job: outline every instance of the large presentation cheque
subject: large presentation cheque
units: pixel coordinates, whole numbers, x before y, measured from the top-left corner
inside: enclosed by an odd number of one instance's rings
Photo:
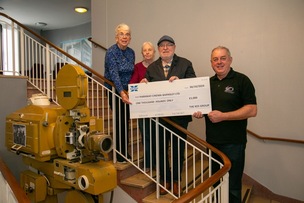
[[[175,116],[188,115],[192,115],[196,111],[200,111],[205,114],[209,113],[211,110],[211,101],[209,77],[197,77],[199,78],[194,78],[174,80],[173,82],[166,81],[143,83],[129,84],[129,99],[132,103],[130,106],[130,115],[131,119],[135,118],[158,117]]]

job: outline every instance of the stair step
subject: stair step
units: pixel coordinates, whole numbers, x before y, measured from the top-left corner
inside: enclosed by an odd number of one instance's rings
[[[201,165],[200,161],[196,161],[195,164],[195,170],[196,174],[193,174],[193,165],[189,165],[188,168],[188,189],[194,188],[193,187],[193,182],[196,185],[200,184],[201,180],[200,169]],[[158,202],[163,203],[172,202],[175,198],[171,195],[169,194],[160,196],[157,200],[156,193],[157,192],[155,192],[150,195],[144,198],[142,201],[146,203],[154,202]],[[204,164],[205,168],[203,171],[204,175],[206,173],[208,173],[208,162],[207,160]],[[181,184],[181,185],[184,191],[186,187],[186,185],[185,178],[183,178]],[[185,177],[185,171],[182,172],[182,177]],[[195,178],[195,180],[193,180],[193,175]]]
[[[141,201],[144,203],[169,203],[174,201],[176,199],[173,196],[169,194],[160,196],[160,197],[158,200],[156,197],[156,192],[155,192],[151,194],[146,197]]]
[[[116,169],[116,170],[120,171],[125,170],[130,167],[132,167],[132,164],[128,163],[117,163],[119,162],[115,163],[114,165]]]
[[[143,161],[143,153],[142,151],[138,152],[140,153],[134,152],[132,158],[133,163],[139,166],[141,166],[141,165]],[[114,165],[117,170],[122,171],[120,170],[125,170],[130,167],[132,167],[134,166],[130,163],[129,162],[125,163],[120,163],[116,162]]]
[[[134,175],[123,180],[121,180],[121,184],[125,184],[126,185],[140,188],[144,188],[148,186],[153,183],[154,183],[148,176],[142,173],[138,173]],[[156,171],[152,171],[152,175],[155,176]]]
[[[252,186],[247,185],[243,185],[242,190],[243,201],[241,202],[244,203],[280,203],[276,201],[275,201],[260,197],[256,197],[250,198],[249,199],[252,188]],[[144,203],[169,203],[174,201],[175,200],[174,197],[169,194],[161,196],[160,197],[158,200],[156,197],[156,191],[145,198],[143,200]],[[247,199],[243,199],[246,198],[244,196],[248,191],[250,192],[246,194],[249,194]],[[197,198],[196,201],[199,201],[200,199],[201,198]]]

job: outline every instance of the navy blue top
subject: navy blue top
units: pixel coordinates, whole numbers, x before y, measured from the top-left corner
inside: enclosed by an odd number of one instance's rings
[[[108,49],[105,56],[105,71],[104,76],[115,84],[116,91],[119,93],[123,90],[128,90],[128,84],[131,78],[134,69],[135,59],[135,53],[132,49],[128,47],[124,50],[120,49],[116,43],[109,48]],[[104,84],[110,89],[112,87],[108,84]]]

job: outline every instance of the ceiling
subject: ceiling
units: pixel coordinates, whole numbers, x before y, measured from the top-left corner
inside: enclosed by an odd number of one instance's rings
[[[0,5],[3,9],[1,12],[7,15],[21,23],[33,29],[42,30],[50,30],[59,29],[77,26],[86,23],[91,22],[91,0],[0,0]],[[80,6],[88,8],[88,12],[81,14],[75,12],[73,8]],[[48,24],[45,26],[40,26],[34,25],[38,22],[43,22]]]

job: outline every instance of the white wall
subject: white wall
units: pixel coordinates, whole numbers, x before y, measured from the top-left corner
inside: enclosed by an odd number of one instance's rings
[[[216,1],[198,0],[179,1],[173,0],[155,0],[151,1],[137,0],[122,1],[118,0],[101,0],[92,2],[92,39],[106,47],[110,47],[114,42],[114,28],[120,23],[125,22],[132,28],[132,40],[130,45],[136,52],[136,62],[141,60],[140,50],[141,44],[145,41],[150,41],[156,44],[161,35],[168,34],[174,38],[177,46],[176,53],[191,60],[198,76],[210,76],[214,74],[210,66],[210,52],[215,46],[222,45],[227,46],[231,51],[234,58],[232,66],[236,71],[242,72],[250,77],[256,88],[256,93],[258,101],[258,116],[249,120],[248,129],[262,136],[304,140],[304,128],[302,116],[304,112],[303,104],[304,98],[302,76],[304,72],[301,58],[303,53],[304,37],[304,0],[236,0],[230,1],[220,0]],[[303,174],[304,164],[302,156],[304,152],[304,145],[273,142],[262,142],[248,136],[247,158],[246,162],[245,173],[267,187],[275,193],[297,199],[304,200],[304,178]],[[104,52],[96,48],[93,52],[93,67],[103,75]],[[189,130],[201,137],[205,138],[205,131],[202,126],[203,120],[196,120],[190,125]]]
[[[57,46],[61,47],[60,46],[63,41],[70,41],[78,39],[87,38],[91,37],[91,22],[76,26],[62,29],[52,30],[41,31],[41,35]]]
[[[0,141],[1,139],[0,146],[0,156],[11,171],[18,182],[20,178],[20,173],[29,168],[22,162],[22,155],[18,156],[15,154],[9,151],[5,145],[6,135],[6,116],[27,105],[27,77],[10,77],[0,76],[0,84],[2,97],[1,95],[0,100]]]

